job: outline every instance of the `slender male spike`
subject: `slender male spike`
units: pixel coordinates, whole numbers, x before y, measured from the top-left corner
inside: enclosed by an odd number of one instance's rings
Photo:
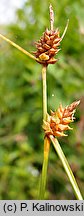
[[[53,30],[54,18],[54,14],[53,9],[51,3],[49,8],[50,10],[50,28],[52,32]]]

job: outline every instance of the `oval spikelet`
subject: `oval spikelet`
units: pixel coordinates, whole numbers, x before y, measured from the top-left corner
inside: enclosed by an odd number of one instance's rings
[[[67,105],[64,109],[61,104],[57,111],[53,112],[52,110],[51,113],[50,118],[48,118],[46,122],[48,126],[47,125],[47,128],[45,124],[44,131],[45,129],[45,134],[48,135],[50,134],[54,136],[68,136],[63,132],[67,130],[71,130],[74,128],[69,127],[69,123],[71,123],[73,121],[74,117],[73,118],[74,111],[77,106],[79,103],[79,101],[75,101],[77,102],[74,102],[68,106]],[[66,113],[66,118],[65,116]],[[48,134],[47,132],[48,130]]]

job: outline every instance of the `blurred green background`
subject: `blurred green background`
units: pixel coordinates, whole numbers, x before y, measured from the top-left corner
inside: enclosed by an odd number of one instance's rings
[[[39,180],[42,167],[43,157],[43,133],[41,125],[42,125],[42,93],[41,70],[41,66],[23,54],[19,51],[0,39],[0,199],[38,199]],[[68,137],[59,139],[60,143],[75,176],[83,196],[84,196],[84,116],[84,38],[84,31],[83,20],[84,22],[83,0],[63,0],[57,1],[51,0],[26,0],[22,9],[16,10],[16,19],[14,23],[9,25],[0,25],[0,33],[2,33],[27,50],[31,52],[35,50],[34,43],[42,34],[49,25],[49,4],[51,3],[54,9],[55,17],[54,27],[60,29],[60,35],[62,35],[65,26],[68,18],[69,18],[69,26],[66,34],[61,44],[61,50],[58,54],[59,61],[54,65],[49,65],[47,73],[48,103],[48,111],[57,109],[60,103],[61,103],[65,106],[71,103],[75,100],[81,100],[81,102],[77,109],[75,122],[71,125],[75,130],[68,132]],[[46,199],[66,199],[70,200],[75,198],[73,194],[72,188],[64,171],[61,163],[51,144],[51,149],[49,158],[48,175],[47,182]]]

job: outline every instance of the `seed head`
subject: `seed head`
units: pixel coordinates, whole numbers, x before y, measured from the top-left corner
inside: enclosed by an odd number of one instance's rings
[[[69,123],[73,122],[75,118],[74,117],[75,109],[78,105],[80,102],[81,101],[76,101],[74,102],[68,106],[64,108],[63,108],[61,104],[57,111],[53,112],[54,111],[51,111],[51,115],[47,114],[47,121],[43,121],[43,128],[44,130],[46,135],[61,136],[67,136],[65,133],[64,135],[64,131],[67,130],[73,130],[71,129],[73,128],[69,127]]]
[[[59,49],[60,51],[59,47],[61,39],[60,35],[59,37],[59,32],[58,27],[55,31],[53,27],[54,21],[54,14],[51,4],[49,8],[50,10],[50,30],[46,29],[46,30],[43,34],[39,41],[34,43],[36,44],[35,45],[37,49],[37,51],[33,52],[36,58],[37,58],[42,62],[40,63],[44,65],[53,64],[57,62],[57,61],[58,60],[53,57],[58,53]]]

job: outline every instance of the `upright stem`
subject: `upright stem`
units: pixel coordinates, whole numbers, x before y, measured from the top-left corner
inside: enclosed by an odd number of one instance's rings
[[[78,186],[74,176],[71,169],[65,156],[57,139],[50,135],[50,138],[57,153],[62,163],[66,173],[72,186],[74,190],[75,195],[78,200],[83,200],[83,199]]]
[[[43,119],[46,120],[47,108],[47,91],[46,78],[46,71],[47,67],[45,66],[43,66],[42,71],[42,76],[43,90]]]
[[[42,169],[42,173],[40,183],[39,199],[42,199],[40,200],[44,199],[45,191],[46,183],[47,175],[48,159],[49,155],[50,143],[50,139],[48,137],[44,137],[44,156]],[[46,66],[43,66],[42,70],[42,74],[43,90],[43,118],[46,122],[47,114],[46,116],[47,112],[47,93],[46,89],[47,91],[46,80],[46,68],[47,70]]]
[[[47,137],[45,137],[44,140],[44,157],[43,161],[42,172],[40,182],[40,188],[39,199],[42,200],[44,199],[45,193],[46,183],[47,177],[47,173],[48,161],[50,146],[50,139]]]

